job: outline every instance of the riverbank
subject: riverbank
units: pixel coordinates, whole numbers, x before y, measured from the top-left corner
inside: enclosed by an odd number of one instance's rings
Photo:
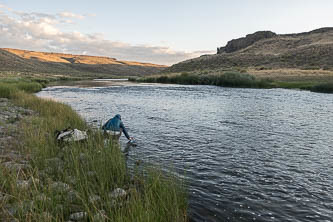
[[[249,88],[279,88],[294,89],[309,90],[314,92],[333,93],[333,74],[329,73],[325,77],[321,76],[317,78],[312,77],[310,78],[302,78],[302,76],[298,76],[298,78],[292,78],[272,77],[267,74],[255,75],[248,73],[244,70],[240,72],[239,71],[209,70],[205,71],[189,72],[175,73],[171,73],[139,78],[129,78],[130,81],[153,83],[187,84],[196,85],[213,85],[226,87]]]
[[[4,154],[1,158],[0,192],[1,220],[8,221],[12,220],[27,221],[66,221],[70,220],[111,221],[187,221],[187,207],[186,194],[183,182],[172,175],[167,175],[159,169],[145,164],[136,166],[132,175],[128,173],[124,156],[115,142],[105,143],[101,133],[91,130],[82,118],[68,106],[60,103],[41,99],[26,92],[32,92],[37,83],[24,83],[25,87],[18,87],[17,83],[0,83],[0,97],[4,97],[1,108],[0,117],[9,116],[1,119],[7,124],[1,124],[1,130],[6,130],[2,149]],[[67,128],[68,126],[89,132],[89,138],[86,142],[66,144],[59,146],[54,138],[55,130]],[[14,152],[16,156],[11,159],[9,152]],[[13,114],[7,116],[8,112]]]

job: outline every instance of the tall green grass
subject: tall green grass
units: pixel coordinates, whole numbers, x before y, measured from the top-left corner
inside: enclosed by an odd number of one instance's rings
[[[29,93],[34,93],[40,91],[43,87],[43,85],[37,82],[33,82],[16,80],[4,80],[0,82],[0,97],[5,98],[12,98],[18,90],[20,90]]]
[[[318,84],[310,88],[310,90],[314,92],[329,93],[333,93],[333,83],[331,82],[327,82],[329,83],[324,83]]]
[[[84,120],[67,105],[53,101],[41,99],[25,92],[10,83],[0,85],[0,92],[4,91],[4,87],[10,88],[11,92],[0,96],[6,95],[17,105],[33,110],[38,114],[21,123],[23,145],[21,152],[30,157],[29,163],[31,168],[18,172],[13,172],[3,167],[0,171],[0,193],[6,193],[8,198],[0,201],[1,210],[9,207],[16,210],[10,213],[6,211],[0,212],[0,219],[7,220],[30,221],[68,221],[71,214],[77,212],[87,212],[86,221],[187,221],[186,211],[187,207],[186,195],[184,183],[180,179],[154,167],[138,167],[134,169],[133,173],[129,174],[124,156],[116,142],[111,140],[106,143],[103,136],[100,132],[89,129]],[[55,140],[54,131],[70,127],[88,131],[89,139],[85,142],[65,144],[58,144]],[[110,195],[115,188],[123,188],[128,192],[125,197],[114,198]],[[23,189],[17,184],[17,180],[24,180],[29,181],[29,188]],[[57,187],[55,183],[65,188]]]
[[[256,88],[266,88],[270,87],[270,82],[263,80],[258,80],[253,76],[249,74],[245,73],[233,72],[226,72],[222,74],[215,74],[203,75],[188,73],[184,73],[176,75],[167,75],[146,77],[138,79],[135,81],[145,82],[162,83],[181,84],[204,85],[212,85],[228,87]],[[135,79],[129,79],[133,81]]]

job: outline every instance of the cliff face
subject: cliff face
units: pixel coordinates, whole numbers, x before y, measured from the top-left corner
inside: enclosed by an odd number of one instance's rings
[[[333,70],[333,28],[322,28],[308,32],[291,34],[276,34],[270,31],[256,32],[245,37],[229,41],[226,46],[218,48],[217,54],[213,55],[207,55],[181,62],[166,69],[166,71],[171,72],[194,71],[194,70],[226,68],[254,68],[258,67],[264,69],[296,68],[297,69],[322,69]]]
[[[236,39],[229,41],[225,47],[222,47],[218,48],[217,53],[218,54],[220,54],[224,52],[229,53],[234,52],[247,47],[260,40],[264,39],[271,38],[277,35],[276,33],[269,31],[259,31],[252,34],[249,34],[242,38]]]

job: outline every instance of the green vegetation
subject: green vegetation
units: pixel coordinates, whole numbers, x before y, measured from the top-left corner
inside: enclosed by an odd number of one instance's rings
[[[329,93],[333,93],[333,82],[328,82],[330,83],[324,83],[318,84],[310,88],[310,90],[314,92]]]
[[[20,90],[24,91],[28,93],[32,93],[40,91],[42,89],[43,85],[37,82],[25,81],[21,80],[5,79],[7,80],[2,80],[2,82],[0,82],[0,97],[5,98],[10,98],[12,97]]]
[[[129,79],[134,80],[141,82],[169,83],[176,84],[182,84],[205,85],[212,85],[228,87],[256,88],[267,88],[271,86],[269,81],[265,80],[258,80],[253,76],[246,73],[232,72],[227,72],[220,74],[215,74],[203,75],[184,72],[185,73],[174,75],[170,75],[154,76],[137,79]]]
[[[180,84],[203,85],[213,85],[227,87],[250,88],[277,88],[294,89],[309,90],[314,92],[329,93],[333,93],[333,82],[323,82],[323,79],[319,79],[311,81],[307,80],[301,81],[274,81],[267,78],[259,79],[252,75],[242,72],[237,71],[221,70],[215,70],[216,75],[213,70],[201,70],[194,72],[188,72],[167,74],[156,76],[145,77],[139,78],[129,78],[129,81],[143,82],[160,83]]]
[[[140,165],[136,166],[133,173],[129,174],[126,165],[126,160],[117,143],[111,140],[105,144],[103,135],[99,132],[90,129],[82,118],[67,105],[53,101],[41,99],[29,93],[35,90],[35,83],[4,83],[0,83],[0,97],[10,98],[15,104],[35,111],[39,114],[29,118],[21,123],[20,127],[24,134],[22,138],[24,142],[21,152],[30,157],[29,166],[17,172],[5,167],[0,167],[0,209],[8,209],[3,206],[11,206],[12,212],[0,210],[0,217],[6,221],[14,220],[23,221],[68,221],[71,214],[77,212],[86,212],[84,221],[187,221],[186,212],[187,208],[186,195],[183,182],[178,178],[151,166]],[[87,141],[60,145],[55,141],[54,134],[55,130],[63,129],[70,126],[82,130],[87,130],[89,137]],[[126,190],[127,195],[116,197],[111,192],[118,187]],[[1,198],[4,193],[6,198]]]

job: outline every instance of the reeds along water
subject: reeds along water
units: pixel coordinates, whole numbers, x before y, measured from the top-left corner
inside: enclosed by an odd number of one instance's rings
[[[270,82],[265,80],[258,80],[253,76],[249,74],[245,73],[231,72],[225,72],[227,73],[220,74],[198,75],[199,74],[184,73],[176,75],[167,75],[152,77],[148,77],[136,80],[138,81],[147,82],[165,83],[180,84],[205,85],[212,85],[230,87],[256,88],[266,88],[270,87]]]
[[[316,92],[329,93],[333,93],[333,82],[328,82],[330,83],[324,83],[316,85],[311,88],[311,91]]]
[[[6,195],[6,198],[1,198],[0,203],[1,208],[0,219],[15,219],[21,221],[67,221],[73,213],[82,212],[81,216],[88,220],[94,221],[99,218],[103,221],[187,221],[187,201],[184,183],[178,178],[170,175],[155,167],[147,167],[143,166],[137,167],[131,175],[127,170],[124,156],[119,147],[112,142],[105,144],[103,135],[99,132],[91,130],[80,116],[67,105],[53,101],[41,99],[24,91],[30,92],[37,89],[35,83],[0,83],[0,97],[11,98],[15,104],[35,111],[38,115],[32,116],[20,123],[20,130],[23,135],[21,151],[30,157],[27,168],[18,172],[14,172],[2,166],[0,172],[0,192]],[[55,140],[54,131],[70,127],[88,131],[89,139],[84,142],[59,145]],[[125,189],[126,195],[116,197],[111,193],[117,188]],[[27,184],[23,188],[20,183]]]

